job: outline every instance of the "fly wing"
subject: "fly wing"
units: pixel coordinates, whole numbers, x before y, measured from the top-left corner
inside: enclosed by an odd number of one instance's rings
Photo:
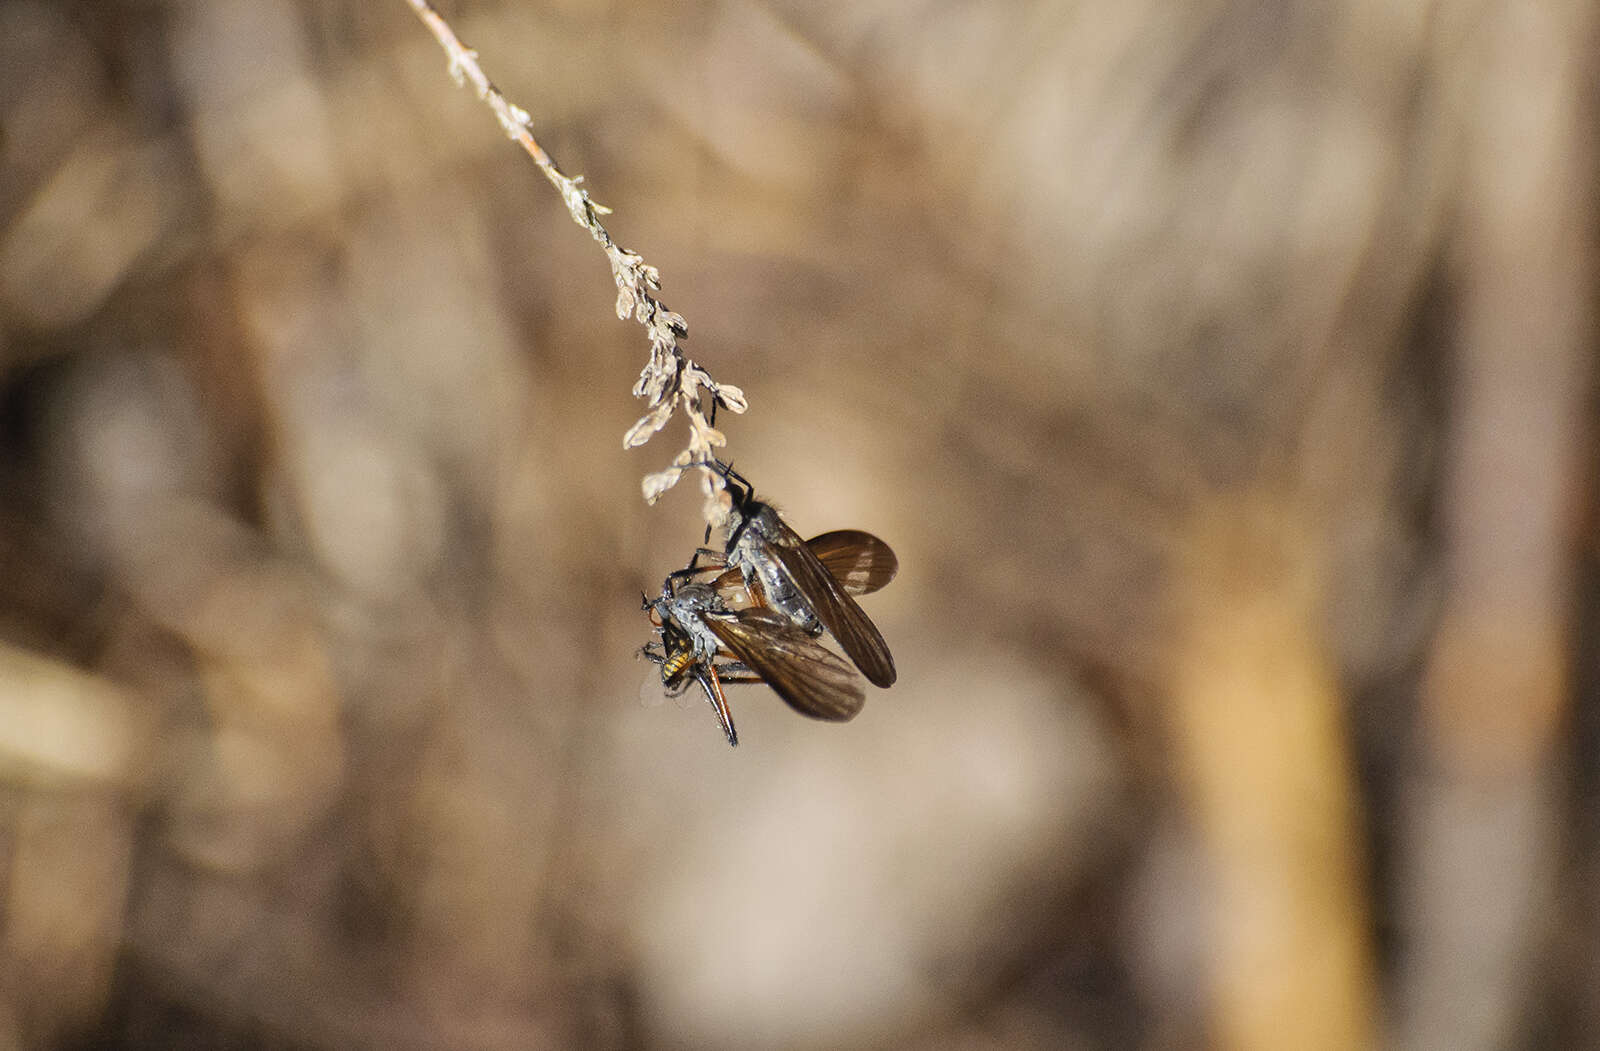
[[[880,632],[835,576],[829,572],[809,547],[802,543],[780,542],[767,545],[799,592],[810,604],[822,626],[832,634],[846,654],[876,687],[889,687],[897,679],[891,654]]]
[[[818,535],[805,542],[827,572],[840,582],[846,592],[852,596],[872,593],[892,582],[898,571],[898,560],[891,548],[879,538],[860,530],[839,530]],[[728,609],[736,610],[766,604],[757,581],[746,582],[741,569],[734,567],[722,572],[710,582]]]
[[[749,609],[730,617],[706,617],[704,622],[730,652],[771,687],[789,705],[802,714],[822,720],[842,722],[852,719],[864,705],[864,692],[849,665],[779,613],[765,609]]]
[[[843,585],[844,590],[851,595],[867,594],[879,590],[893,580],[898,570],[898,559],[886,543],[872,534],[858,530],[837,530],[816,536],[806,541],[806,546],[828,572]]]

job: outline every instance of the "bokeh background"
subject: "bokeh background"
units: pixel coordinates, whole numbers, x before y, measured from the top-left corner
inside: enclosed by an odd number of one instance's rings
[[[609,229],[658,268],[696,359],[750,396],[748,415],[722,418],[731,457],[804,533],[864,527],[897,548],[900,579],[865,603],[895,650],[901,679],[846,727],[800,720],[759,687],[732,692],[742,745],[728,749],[703,701],[662,702],[638,600],[700,540],[696,486],[646,507],[639,485],[683,444],[682,421],[641,449],[623,450],[645,336],[615,316],[606,260],[471,94],[403,0],[5,0],[0,5],[0,1048],[1524,1048],[1600,1046],[1600,591],[1593,459],[1597,20],[1590,2],[659,2],[445,0],[439,6],[562,165],[616,211]]]

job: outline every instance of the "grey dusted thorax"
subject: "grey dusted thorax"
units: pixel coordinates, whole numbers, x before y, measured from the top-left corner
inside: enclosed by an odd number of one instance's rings
[[[659,600],[666,606],[666,610],[691,638],[696,656],[710,660],[718,651],[721,642],[705,623],[702,614],[726,612],[726,608],[714,589],[704,584],[692,583],[681,586],[672,597]]]

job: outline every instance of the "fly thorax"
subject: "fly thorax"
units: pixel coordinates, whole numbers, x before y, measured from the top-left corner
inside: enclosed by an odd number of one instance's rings
[[[692,622],[690,626],[696,652],[699,657],[706,659],[710,659],[715,656],[721,646],[720,641],[717,637],[706,625],[701,617],[697,616],[692,618]]]
[[[703,584],[691,583],[680,587],[669,601],[671,617],[689,638],[695,657],[710,660],[717,652],[721,643],[705,623],[704,616],[724,611],[723,605],[713,588]]]

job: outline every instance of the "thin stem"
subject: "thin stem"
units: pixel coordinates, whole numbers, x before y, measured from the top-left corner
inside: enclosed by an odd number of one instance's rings
[[[427,0],[406,0],[447,53],[451,77],[460,85],[471,84],[479,98],[490,107],[509,138],[521,145],[561,194],[575,222],[589,231],[608,256],[618,292],[616,307],[619,318],[635,317],[649,332],[652,353],[633,389],[634,396],[647,398],[649,411],[624,434],[624,447],[643,445],[682,408],[690,426],[690,442],[667,469],[646,476],[642,485],[645,497],[650,503],[675,484],[686,469],[698,467],[702,474],[708,522],[718,520],[728,505],[722,477],[714,468],[715,450],[727,441],[713,425],[718,406],[742,414],[748,405],[740,388],[718,382],[684,353],[678,342],[687,337],[687,324],[681,316],[667,309],[654,294],[660,290],[660,274],[637,254],[617,246],[598,218],[611,210],[591,200],[579,177],[567,177],[532,135],[530,114],[507,100],[481,69],[476,51],[466,46]]]
[[[449,56],[451,76],[459,83],[470,80],[479,98],[492,107],[510,137],[519,142],[559,189],[566,177],[558,170],[549,156],[536,141],[527,125],[528,114],[508,102],[504,96],[486,76],[477,61],[477,52],[465,46],[440,14],[425,0],[407,0]]]

